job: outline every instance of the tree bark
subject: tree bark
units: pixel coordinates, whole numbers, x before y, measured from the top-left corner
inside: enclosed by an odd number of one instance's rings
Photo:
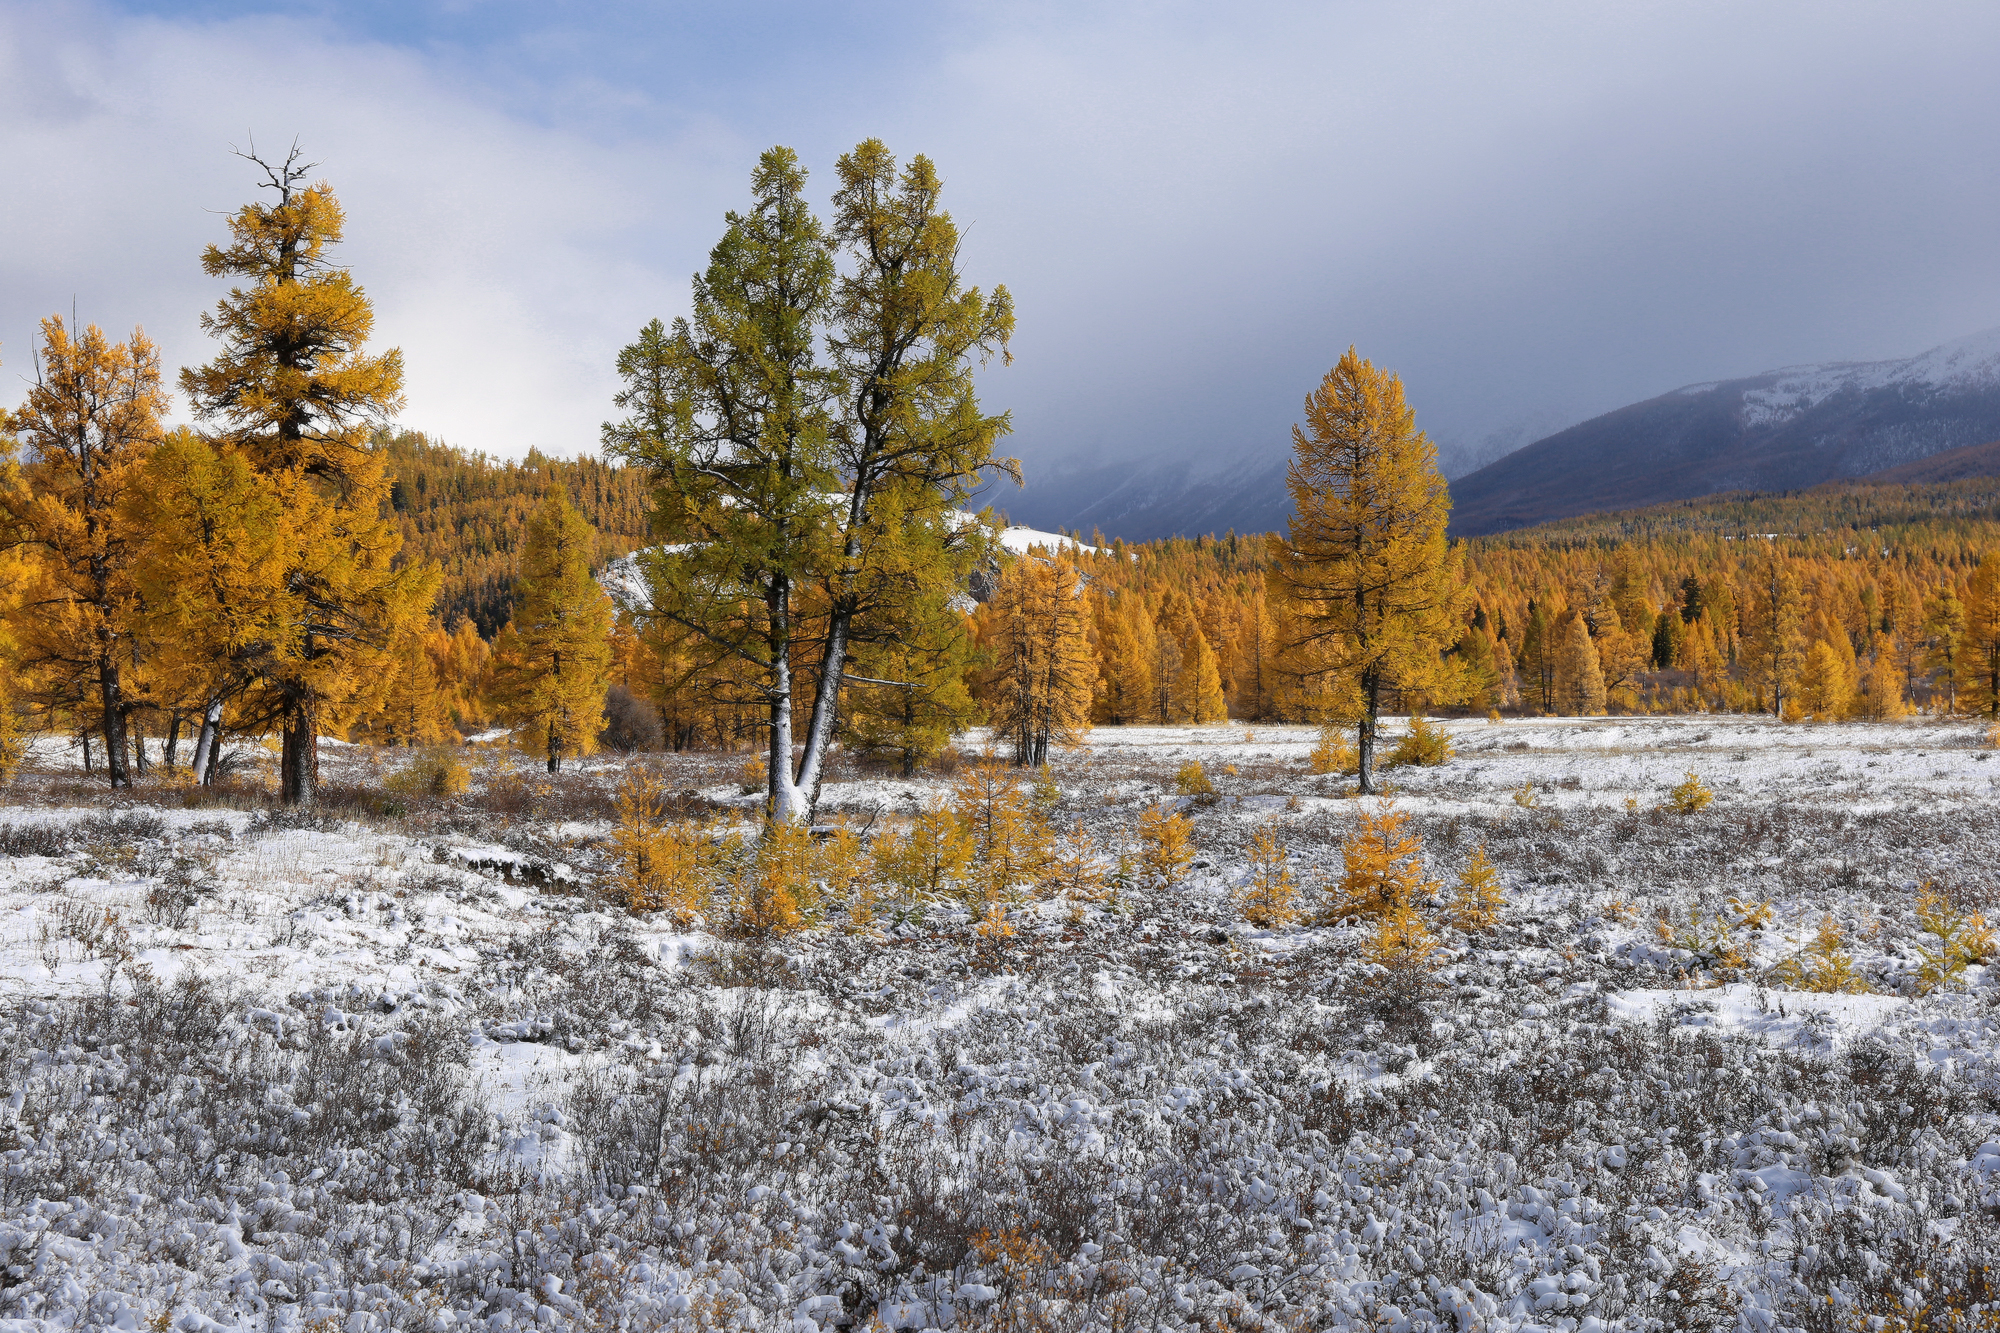
[[[318,782],[317,759],[316,711],[309,699],[298,699],[293,702],[284,722],[281,770],[281,801],[288,806],[309,807],[316,803]]]
[[[99,657],[99,684],[106,757],[106,771],[112,788],[129,787],[131,783],[127,762],[124,728],[125,718],[119,672],[116,663],[107,655]]]
[[[222,709],[221,700],[215,699],[209,701],[204,711],[202,723],[195,742],[193,758],[193,776],[199,785],[212,785],[213,768],[219,747],[219,721]]]
[[[175,709],[170,712],[168,726],[164,741],[163,760],[166,767],[171,770],[176,762],[183,715],[180,710]]]
[[[1358,724],[1357,741],[1359,792],[1364,795],[1376,794],[1372,779],[1372,770],[1376,741],[1380,688],[1379,682],[1371,671],[1363,680],[1364,702],[1363,714]]]

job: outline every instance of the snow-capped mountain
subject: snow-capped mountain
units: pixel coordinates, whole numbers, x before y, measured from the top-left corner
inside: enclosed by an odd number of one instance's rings
[[[1454,534],[1495,532],[1580,513],[1640,506],[1738,489],[1782,490],[1875,473],[1953,450],[2000,440],[2000,327],[1899,360],[1786,367],[1747,378],[1689,385],[1558,432],[1451,483]]]

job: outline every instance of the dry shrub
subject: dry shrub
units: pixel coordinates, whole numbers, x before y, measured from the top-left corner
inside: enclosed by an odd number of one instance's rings
[[[436,746],[421,750],[383,784],[386,792],[407,798],[448,798],[465,793],[471,786],[471,773],[455,751],[446,747]]]

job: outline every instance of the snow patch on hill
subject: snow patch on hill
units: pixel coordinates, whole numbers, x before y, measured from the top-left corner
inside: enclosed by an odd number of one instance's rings
[[[2000,327],[1948,342],[1913,357],[1892,361],[1831,363],[1790,367],[1767,373],[1774,378],[1769,386],[1744,392],[1742,414],[1746,426],[1779,425],[1843,392],[1864,393],[1893,388],[1932,393],[1947,389],[1974,390],[2000,385]],[[1689,386],[1680,393],[1696,393],[1716,385]]]

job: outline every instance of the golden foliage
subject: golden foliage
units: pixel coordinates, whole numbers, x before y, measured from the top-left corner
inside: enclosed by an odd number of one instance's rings
[[[1010,738],[1016,764],[1039,766],[1046,764],[1051,746],[1068,750],[1079,744],[1088,729],[1098,671],[1089,641],[1089,618],[1076,568],[1066,556],[1047,559],[1031,553],[1014,559],[1003,571],[988,610],[997,618],[995,681],[989,691],[993,733]]]
[[[1713,803],[1713,794],[1696,772],[1688,771],[1682,782],[1670,789],[1666,806],[1682,816],[1696,814]]]
[[[1461,663],[1445,654],[1459,639],[1465,602],[1458,558],[1444,539],[1450,498],[1429,438],[1417,431],[1400,380],[1362,359],[1351,347],[1305,402],[1305,426],[1293,428],[1294,456],[1287,478],[1293,507],[1288,539],[1278,545],[1267,588],[1298,710],[1362,719],[1361,785],[1372,791],[1368,749],[1384,692],[1397,692],[1441,703],[1455,702],[1471,690]]]
[[[780,936],[799,930],[816,917],[819,901],[816,873],[819,869],[811,829],[803,824],[776,822],[766,824],[752,855],[736,874],[732,896],[732,914],[739,929],[756,936]]]
[[[1239,903],[1245,920],[1258,927],[1273,928],[1288,925],[1296,919],[1296,889],[1285,846],[1279,838],[1275,820],[1269,820],[1259,827],[1248,847],[1249,878],[1239,896]]]
[[[491,694],[501,719],[514,729],[516,745],[547,763],[549,772],[558,772],[562,758],[592,754],[604,724],[604,700],[610,676],[611,602],[589,571],[594,533],[560,490],[552,490],[533,516],[523,542],[520,574],[515,587],[514,618],[493,645]]]
[[[663,912],[677,925],[685,927],[699,920],[711,904],[724,860],[735,846],[714,836],[711,828],[695,821],[671,817],[667,810],[668,789],[658,774],[635,769],[620,786],[616,799],[618,821],[611,838],[614,869],[612,884],[630,912]]]
[[[471,772],[455,750],[436,745],[421,750],[383,784],[385,790],[400,796],[446,798],[462,794],[471,788]]]
[[[907,831],[886,830],[875,839],[874,858],[882,876],[907,892],[933,898],[958,897],[964,892],[978,851],[972,836],[949,801],[941,797],[926,804],[913,819]]]
[[[1327,723],[1319,728],[1317,744],[1309,757],[1311,770],[1315,775],[1342,774],[1354,773],[1358,762],[1358,754],[1344,730],[1335,724]]]
[[[1469,933],[1487,929],[1498,921],[1504,902],[1504,894],[1497,871],[1490,861],[1482,844],[1474,849],[1458,879],[1446,911],[1447,919],[1452,926]]]
[[[1844,948],[1845,937],[1843,931],[1830,913],[1825,915],[1813,941],[1797,954],[1774,967],[1770,973],[1775,980],[1801,990],[1823,993],[1867,993],[1870,988],[1855,969],[1851,956]]]
[[[1192,819],[1173,812],[1166,805],[1152,805],[1141,811],[1138,823],[1143,865],[1152,877],[1161,884],[1170,884],[1180,879],[1194,859]]]
[[[1050,863],[1055,836],[1017,771],[989,754],[965,766],[953,790],[953,812],[971,838],[976,857],[975,877],[985,897],[1005,899],[1023,886],[1038,883]]]
[[[1191,760],[1175,773],[1175,787],[1177,794],[1185,796],[1212,796],[1216,794],[1216,788],[1205,772],[1200,760]]]
[[[1409,816],[1395,810],[1386,799],[1359,812],[1355,827],[1343,843],[1344,870],[1330,914],[1333,920],[1356,918],[1372,920],[1385,916],[1438,887],[1424,876],[1420,838],[1409,828]]]
[[[1448,762],[1454,752],[1449,734],[1441,727],[1433,725],[1427,718],[1419,714],[1411,716],[1407,730],[1385,761],[1385,766],[1438,766]]]
[[[1363,958],[1368,963],[1386,968],[1393,973],[1424,973],[1431,970],[1439,944],[1420,914],[1410,902],[1400,900],[1374,918],[1373,928],[1363,944]]]

